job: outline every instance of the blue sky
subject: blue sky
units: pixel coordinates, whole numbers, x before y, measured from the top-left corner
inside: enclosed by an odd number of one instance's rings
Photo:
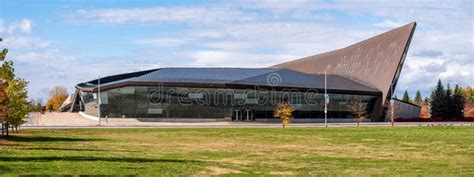
[[[29,81],[29,95],[31,99],[47,99],[49,89],[56,85],[66,86],[71,93],[75,84],[107,75],[161,67],[266,67],[279,63],[340,48],[414,21],[418,24],[396,91],[400,97],[403,90],[408,89],[413,97],[415,90],[422,90],[423,96],[427,96],[439,78],[452,84],[474,85],[473,76],[474,56],[473,5],[472,1],[414,1],[410,0],[392,1],[347,1],[343,0],[315,1],[296,0],[290,1],[136,1],[14,1],[0,0],[0,36],[5,39],[0,45],[10,50],[8,57],[14,61],[18,75]]]

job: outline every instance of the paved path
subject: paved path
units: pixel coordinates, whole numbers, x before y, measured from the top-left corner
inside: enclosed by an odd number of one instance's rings
[[[23,127],[32,126],[94,126],[98,125],[98,122],[93,120],[87,119],[81,116],[77,113],[67,113],[49,112],[42,114],[36,112],[34,113],[30,113],[30,117],[27,122],[27,123],[23,125]]]
[[[162,122],[143,122],[133,119],[116,119],[106,122],[103,119],[100,123],[97,121],[88,119],[83,117],[77,113],[47,113],[38,117],[39,113],[34,113],[30,114],[30,118],[27,123],[22,126],[22,128],[279,128],[282,126],[278,123],[243,122]],[[400,122],[395,124],[395,126],[474,126],[474,122]],[[324,123],[293,123],[287,127],[325,127]],[[391,126],[391,124],[387,122],[370,122],[366,123],[361,123],[360,126]],[[329,123],[327,127],[353,127],[357,125],[354,123]]]

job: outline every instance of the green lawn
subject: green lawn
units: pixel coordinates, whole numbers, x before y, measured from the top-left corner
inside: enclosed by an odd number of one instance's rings
[[[43,129],[22,130],[20,134],[7,138],[0,138],[0,174],[63,174],[70,175],[110,174],[133,175],[137,174],[150,175],[239,175],[243,174],[258,175],[309,175],[324,174],[369,175],[374,174],[407,175],[474,176],[474,127],[354,127],[352,128],[293,128],[281,129],[271,128],[253,129],[249,128],[233,129]]]

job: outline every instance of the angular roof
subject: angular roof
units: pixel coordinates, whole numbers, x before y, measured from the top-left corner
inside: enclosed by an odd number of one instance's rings
[[[243,86],[253,86],[270,87],[291,88],[314,89],[324,89],[324,75],[318,74],[310,74],[283,68],[161,68],[139,73],[133,73],[111,76],[101,79],[101,90],[106,90],[126,86],[145,86],[163,84],[174,85],[172,84],[180,85],[185,84],[192,85],[217,86],[221,87],[238,85]],[[328,90],[352,91],[357,92],[366,92],[381,93],[377,88],[370,87],[344,77],[335,75],[328,75]],[[77,87],[86,91],[96,91],[97,87],[97,79],[86,83],[80,83]]]
[[[344,48],[283,63],[274,66],[272,67],[290,69],[311,74],[321,74],[326,71],[329,74],[338,75],[355,80],[369,86],[374,87],[383,92],[383,104],[387,104],[397,83],[414,31],[416,27],[416,23],[414,22],[392,30]]]

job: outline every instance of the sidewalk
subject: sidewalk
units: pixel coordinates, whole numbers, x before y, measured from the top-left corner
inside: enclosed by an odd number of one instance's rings
[[[23,125],[22,128],[280,128],[281,124],[277,123],[255,122],[144,122],[134,119],[110,119],[106,122],[105,118],[98,121],[85,118],[77,113],[61,113],[53,112],[42,115],[38,113],[32,113],[28,122]],[[394,126],[473,126],[474,122],[397,122]],[[325,127],[325,123],[292,123],[287,127]],[[368,122],[366,123],[361,123],[360,126],[391,126],[390,122]],[[328,127],[355,127],[357,123],[328,123]]]
[[[22,126],[96,126],[98,125],[98,121],[94,121],[83,117],[77,113],[69,113],[49,112],[44,113],[46,114],[41,114],[36,112],[34,113],[30,113],[30,117],[28,121]]]

